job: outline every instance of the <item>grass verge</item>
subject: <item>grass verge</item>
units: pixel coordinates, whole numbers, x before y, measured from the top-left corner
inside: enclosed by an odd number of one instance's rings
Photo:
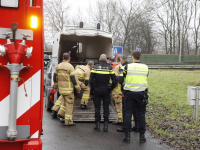
[[[149,91],[149,97],[150,95],[149,103],[147,106],[147,111],[146,116],[147,126],[155,135],[159,136],[162,140],[168,144],[177,148],[178,149],[200,149],[200,122],[193,121],[193,107],[187,104],[187,86],[200,86],[200,71],[198,70],[191,71],[185,70],[166,70],[162,69],[156,70],[151,69],[149,75],[148,79]]]

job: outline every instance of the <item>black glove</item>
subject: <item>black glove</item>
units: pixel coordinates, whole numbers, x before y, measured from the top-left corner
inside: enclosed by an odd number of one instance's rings
[[[149,98],[148,93],[148,88],[146,88],[144,92],[144,96],[142,101],[142,105],[145,106],[148,104],[148,96]]]

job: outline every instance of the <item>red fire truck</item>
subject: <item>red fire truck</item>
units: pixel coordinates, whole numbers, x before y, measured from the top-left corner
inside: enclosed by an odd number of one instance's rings
[[[44,52],[43,43],[44,39],[43,32],[43,0],[0,0],[0,72],[0,150],[42,150],[42,143],[40,136],[42,128],[43,96],[43,79],[44,57]]]

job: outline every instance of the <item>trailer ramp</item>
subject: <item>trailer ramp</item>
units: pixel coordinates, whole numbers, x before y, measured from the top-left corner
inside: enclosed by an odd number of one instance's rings
[[[95,113],[95,109],[93,101],[91,100],[88,101],[88,107],[89,105],[90,109],[80,109],[80,102],[82,102],[78,99],[75,99],[74,104],[73,117],[73,121],[76,122],[95,122],[95,117],[94,119]],[[109,118],[109,122],[116,121],[117,119],[117,111],[116,113],[115,108],[113,104],[111,102],[109,108],[110,113]],[[101,106],[101,122],[105,121],[104,120],[103,115],[103,108],[102,106],[103,102],[100,103],[102,103]]]

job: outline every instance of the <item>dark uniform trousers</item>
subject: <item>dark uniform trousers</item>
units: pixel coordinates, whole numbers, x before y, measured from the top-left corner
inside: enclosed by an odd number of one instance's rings
[[[109,121],[109,104],[111,99],[110,96],[110,90],[105,86],[99,86],[99,88],[98,86],[94,92],[94,97],[93,101],[95,106],[95,120],[96,122],[100,122],[101,118],[100,109],[101,111],[101,99],[103,99],[103,109],[104,121],[107,122]]]
[[[122,97],[122,107],[123,121],[123,127],[124,129],[125,117],[125,100],[124,99],[126,98]],[[133,112],[132,113],[134,117],[134,120],[135,124],[138,123],[138,117],[137,108],[133,108]]]
[[[142,103],[144,96],[144,92],[136,92],[126,91],[124,99],[124,111],[125,115],[124,122],[124,126],[125,132],[131,132],[131,118],[133,113],[137,113],[133,115],[135,116],[133,117],[137,116],[136,119],[138,121],[139,127],[139,132],[143,134],[144,132],[145,134],[146,128],[145,116],[146,110],[146,106],[142,105]]]

